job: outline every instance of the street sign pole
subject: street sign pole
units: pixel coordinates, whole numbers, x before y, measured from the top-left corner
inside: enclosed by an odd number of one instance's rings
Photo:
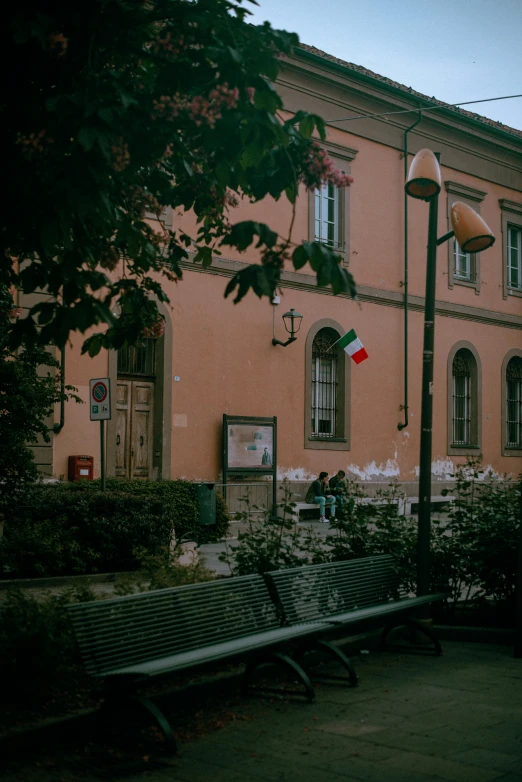
[[[105,421],[111,419],[111,405],[110,382],[109,378],[96,378],[90,380],[90,421],[100,421],[100,457],[101,489],[103,492],[106,488],[106,461],[105,457],[106,453],[105,442]]]
[[[105,491],[106,487],[105,464],[105,421],[100,419],[100,455],[101,477],[101,490]]]

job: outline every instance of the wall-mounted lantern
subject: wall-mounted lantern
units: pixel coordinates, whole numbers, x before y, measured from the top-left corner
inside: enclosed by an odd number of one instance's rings
[[[282,316],[286,331],[290,334],[290,338],[285,342],[278,340],[274,336],[272,340],[272,345],[280,345],[285,347],[298,339],[295,335],[299,331],[303,315],[298,312],[292,307],[289,312],[287,312]]]

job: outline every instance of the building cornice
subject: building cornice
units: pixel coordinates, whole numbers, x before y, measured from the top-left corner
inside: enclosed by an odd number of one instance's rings
[[[322,58],[307,58],[285,57],[277,80],[277,86],[287,111],[292,112],[302,109],[322,114],[330,127],[402,151],[404,144],[404,131],[411,124],[412,114],[402,114],[374,118],[369,115],[396,110],[414,110],[431,104],[404,90],[393,88],[379,80],[366,77],[356,71],[342,67]],[[418,125],[410,136],[410,149],[412,154],[426,146],[441,151],[443,166],[522,192],[522,138],[451,110],[440,110],[423,115],[422,123]],[[361,117],[353,122],[341,121],[342,115]]]
[[[436,314],[440,316],[469,321],[492,326],[515,329],[522,329],[522,317],[504,313],[441,300],[436,300]],[[358,301],[362,303],[368,303],[400,309],[404,309],[404,295],[399,292],[367,286],[358,286]],[[314,276],[297,272],[283,271],[281,281],[281,287],[318,295],[333,296],[332,289],[325,287],[317,287]],[[220,258],[214,258],[211,266],[205,269],[191,261],[185,261],[180,264],[184,271],[199,273],[205,273],[229,278],[248,265],[242,262]],[[410,311],[419,312],[424,312],[425,297],[408,295],[408,307]],[[351,299],[347,294],[338,294],[336,298]]]
[[[439,101],[431,100],[427,97],[415,92],[410,93],[407,89],[399,85],[391,84],[385,78],[363,72],[353,67],[320,55],[303,48],[294,49],[294,57],[285,59],[295,61],[304,60],[312,62],[320,66],[343,74],[356,81],[374,88],[400,99],[414,101],[421,108],[437,108],[437,112],[440,116],[449,118],[453,122],[461,122],[477,130],[494,136],[498,139],[508,140],[522,145],[522,136],[514,129],[505,129],[501,127],[496,127],[488,122],[484,122],[481,118],[471,116],[471,112],[463,111],[450,107],[443,107]]]
[[[444,183],[446,191],[459,197],[480,203],[486,197],[487,193],[454,181],[447,180]]]
[[[522,215],[522,203],[515,202],[505,198],[501,198],[499,201],[500,206],[502,210],[514,213],[518,215]]]

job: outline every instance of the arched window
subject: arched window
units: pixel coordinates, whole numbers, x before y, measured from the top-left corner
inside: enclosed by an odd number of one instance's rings
[[[336,343],[343,334],[343,329],[334,321],[327,319],[314,324],[308,333],[306,345],[305,424],[305,448],[349,450],[349,359],[345,360],[346,354]]]
[[[338,350],[334,343],[339,339],[339,335],[331,328],[322,328],[314,338],[312,349],[312,395],[311,418],[311,431],[312,437],[330,438],[337,435],[338,401]]]
[[[453,432],[452,445],[457,446],[467,445],[471,444],[471,375],[470,362],[466,350],[459,350],[454,357],[452,373],[453,379],[453,391],[452,395],[453,403],[452,408]]]
[[[480,451],[481,445],[481,369],[479,356],[474,346],[468,342],[462,341],[454,345],[448,356],[448,455],[475,454]]]
[[[522,359],[519,355],[510,359],[506,369],[506,448],[514,448],[518,449],[522,448]]]

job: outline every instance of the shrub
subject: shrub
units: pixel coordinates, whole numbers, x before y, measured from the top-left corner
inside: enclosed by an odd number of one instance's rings
[[[19,589],[9,589],[3,602],[0,617],[0,639],[2,652],[0,664],[4,682],[11,684],[28,679],[32,682],[39,680],[50,683],[62,669],[70,666],[78,661],[74,636],[65,607],[71,602],[83,602],[95,598],[88,589],[76,590],[68,590],[57,596],[46,595],[38,600]]]
[[[100,491],[100,481],[35,486],[25,494],[25,505],[12,508],[6,522],[4,536],[0,550],[0,574],[7,577],[55,576],[131,570],[139,568],[141,552],[145,551],[152,556],[169,546],[173,528],[178,539],[185,533],[194,533],[200,543],[223,536],[228,526],[228,516],[223,499],[217,495],[217,522],[215,526],[199,527],[196,494],[193,484],[183,481],[132,481],[121,479],[108,479],[106,492]]]
[[[235,519],[249,523],[247,529],[238,533],[237,544],[226,548],[225,552],[220,555],[220,560],[227,563],[233,576],[238,576],[254,573],[262,574],[271,570],[302,566],[322,561],[324,553],[320,540],[311,532],[304,535],[290,514],[296,504],[291,502],[291,493],[286,482],[282,487],[284,494],[283,502],[277,506],[280,517],[275,519],[271,518],[269,512],[256,506],[252,509],[264,514],[265,520],[253,522],[250,513],[250,501],[248,497],[242,498],[244,510],[236,514]]]
[[[454,473],[456,499],[449,512],[448,528],[456,545],[454,554],[455,568],[459,573],[460,584],[454,579],[454,592],[459,592],[458,588],[466,584],[465,603],[470,599],[477,601],[486,598],[514,606],[518,542],[522,533],[520,521],[520,493],[522,489],[522,481],[517,485],[504,476],[501,480],[485,475],[479,459],[470,459],[463,465],[459,465]],[[460,593],[454,598],[459,600]]]

